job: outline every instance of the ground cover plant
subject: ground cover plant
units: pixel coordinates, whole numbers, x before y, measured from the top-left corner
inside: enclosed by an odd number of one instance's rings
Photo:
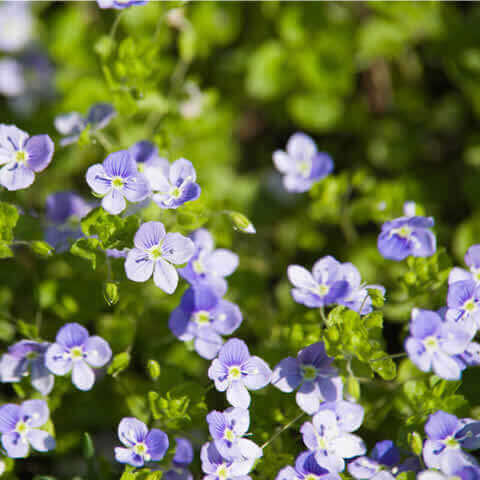
[[[476,340],[480,324],[480,138],[477,132],[480,98],[479,8],[477,4],[378,2],[159,2],[140,0],[100,0],[88,2],[0,2],[0,33],[0,477],[7,479],[64,480],[187,480],[480,479],[479,345]]]

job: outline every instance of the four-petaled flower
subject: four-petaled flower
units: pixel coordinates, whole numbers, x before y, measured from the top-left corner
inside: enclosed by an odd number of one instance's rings
[[[195,252],[186,267],[179,270],[180,275],[192,285],[196,285],[200,283],[205,283],[212,286],[221,297],[227,290],[227,283],[224,277],[231,275],[236,269],[239,262],[238,255],[226,249],[214,249],[214,243],[212,235],[207,230],[202,228],[195,231],[190,236],[196,248]]]
[[[331,472],[320,466],[318,464],[313,453],[307,451],[300,454],[297,458],[295,464],[295,468],[288,466],[282,469],[277,475],[276,480],[340,480],[341,477],[336,473]]]
[[[50,372],[45,365],[45,353],[50,344],[46,342],[41,343],[28,340],[22,340],[9,347],[8,352],[2,355],[0,362],[0,382],[20,382],[22,378],[30,373],[30,378],[32,386],[44,395],[48,395],[52,389],[54,384],[54,376]]]
[[[219,352],[218,358],[213,361],[208,371],[208,375],[210,379],[214,380],[217,391],[227,391],[227,399],[230,404],[236,407],[248,408],[250,404],[250,395],[248,390],[257,390],[266,386],[270,381],[272,372],[267,364],[261,358],[250,355],[247,345],[241,340],[235,338],[227,341],[222,347]]]
[[[303,267],[298,265],[290,265],[287,270],[288,278],[295,288],[291,290],[292,295],[295,301],[311,308],[316,308],[336,303],[347,295],[349,288],[348,282],[344,279],[341,264],[331,256],[327,256],[318,260],[313,266],[312,274]]]
[[[364,454],[366,450],[363,440],[359,437],[349,432],[354,431],[338,421],[335,412],[324,408],[314,415],[312,422],[306,422],[302,425],[301,430],[304,442],[308,449],[314,453],[315,459],[320,466],[332,472],[342,472],[345,467],[345,458],[351,458]]]
[[[462,365],[457,361],[452,357],[464,353],[475,332],[466,328],[461,324],[450,322],[445,322],[439,314],[432,311],[417,309],[413,309],[410,330],[411,336],[406,339],[405,348],[411,360],[420,370],[427,372],[433,369],[436,375],[448,380],[457,380],[461,377]]]
[[[91,189],[97,194],[103,196],[102,203],[103,208],[108,212],[112,214],[120,214],[126,207],[126,202],[125,198],[131,202],[139,202],[147,198],[150,193],[148,181],[142,173],[138,172],[136,164],[127,149],[109,154],[102,164],[95,164],[88,169],[86,175],[86,180]]]
[[[187,290],[183,296],[180,305],[170,314],[169,326],[174,335],[182,341],[189,341],[194,340],[194,347],[198,354],[204,358],[211,360],[217,355],[223,343],[221,335],[230,335],[239,327],[242,321],[242,315],[238,306],[226,300],[220,299],[209,286],[198,285]]]
[[[391,440],[384,440],[376,444],[371,453],[370,457],[364,456],[354,459],[348,466],[348,472],[355,478],[361,480],[365,479],[380,480],[394,480],[395,476],[392,472],[393,467],[397,466],[400,461],[400,452]]]
[[[31,137],[25,132],[12,125],[8,125],[0,124],[0,165],[4,165],[0,170],[0,184],[8,190],[15,190],[24,189],[30,186],[34,181],[36,172],[41,172],[49,165],[52,159],[54,150],[54,144],[48,135],[36,135]]]
[[[55,126],[58,132],[65,136],[60,141],[61,146],[68,145],[77,141],[82,133],[87,127],[92,132],[102,129],[110,123],[111,119],[115,117],[116,113],[112,105],[105,103],[97,103],[92,106],[85,117],[77,112],[73,112],[60,115],[55,118]]]
[[[453,470],[456,470],[463,466],[473,465],[476,463],[473,457],[463,450],[474,450],[480,448],[480,423],[469,419],[459,419],[455,416],[440,410],[430,415],[429,419],[425,425],[425,431],[427,435],[423,450],[423,456],[425,463],[428,468],[437,468],[448,474],[453,474]]]
[[[145,5],[149,0],[97,0],[99,7],[103,9],[109,8],[118,9],[122,9],[127,8],[131,6],[138,5]]]
[[[47,431],[39,429],[48,421],[49,415],[49,410],[46,402],[42,400],[27,400],[20,405],[12,404],[5,404],[0,407],[0,424],[1,442],[6,451],[8,456],[12,458],[23,458],[27,456],[31,447],[35,450],[42,452],[46,452],[55,448],[55,440]]]
[[[203,480],[251,480],[251,477],[247,475],[251,470],[256,459],[232,460],[228,460],[222,457],[213,442],[209,442],[204,444],[201,450],[202,471],[207,474],[203,478]]]
[[[446,319],[449,321],[462,323],[466,329],[478,329],[480,326],[480,285],[471,279],[454,282],[449,285],[447,297],[447,303],[448,309],[446,313]]]
[[[105,340],[98,336],[89,336],[87,329],[77,323],[71,323],[65,325],[58,331],[55,342],[48,349],[46,353],[46,366],[53,373],[57,375],[65,375],[72,370],[72,382],[79,389],[85,391],[90,390],[93,386],[95,379],[95,374],[91,367],[103,367],[110,361],[112,354],[109,344]]]
[[[312,414],[318,411],[321,402],[326,401],[334,401],[341,398],[343,385],[336,368],[332,366],[333,359],[326,354],[323,342],[318,342],[303,349],[299,352],[297,358],[289,357],[282,360],[274,369],[271,381],[272,385],[284,392],[291,392],[300,387],[296,394],[296,400],[299,407],[307,413]]]
[[[315,142],[308,136],[302,133],[296,133],[290,137],[287,143],[286,151],[278,150],[274,152],[273,157],[274,164],[279,171],[284,174],[283,181],[285,188],[291,192],[301,193],[309,190],[314,183],[322,179],[332,172],[333,168],[333,161],[329,155],[322,152],[318,152]]]
[[[378,238],[377,245],[380,252],[384,258],[399,261],[411,256],[418,257],[428,257],[434,254],[436,250],[436,237],[430,230],[434,225],[434,219],[431,217],[413,216],[403,216],[383,224],[381,232]]]
[[[196,182],[196,172],[191,162],[183,158],[177,160],[171,164],[166,159],[157,157],[155,168],[148,168],[148,178],[152,191],[152,200],[160,207],[166,209],[175,209],[187,202],[195,200],[199,197],[201,191],[200,187]]]
[[[144,423],[133,417],[127,417],[122,419],[118,427],[118,436],[121,442],[126,447],[115,447],[115,458],[117,462],[130,465],[136,467],[140,467],[144,466],[145,462],[158,461],[162,460],[169,446],[169,441],[167,435],[162,431],[158,429],[151,429],[150,432]]]
[[[262,449],[251,440],[244,438],[249,428],[250,420],[249,411],[243,408],[237,408],[231,407],[223,412],[215,411],[210,412],[206,418],[213,441],[218,451],[225,459],[230,460],[256,459],[262,456]]]
[[[153,275],[154,283],[169,295],[174,292],[178,283],[178,274],[173,264],[183,264],[189,260],[193,254],[195,248],[191,240],[178,233],[166,233],[163,224],[159,222],[146,222],[140,226],[134,237],[134,248],[129,251],[125,262],[125,269],[127,277],[131,280],[138,282],[145,282]]]

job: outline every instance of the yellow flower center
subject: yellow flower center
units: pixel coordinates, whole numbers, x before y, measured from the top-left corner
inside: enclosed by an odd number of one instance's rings
[[[195,260],[193,263],[193,270],[198,274],[204,273],[204,269],[203,264],[199,261],[201,260]]]
[[[305,380],[310,381],[314,380],[317,376],[317,370],[314,366],[310,365],[302,365],[301,368],[302,375]]]
[[[22,164],[25,164],[28,159],[28,155],[27,152],[23,151],[17,151],[15,155],[15,161]]]
[[[234,380],[239,379],[241,376],[241,371],[239,367],[237,366],[231,366],[229,370],[229,377]]]
[[[28,425],[24,422],[23,421],[19,421],[16,425],[16,429],[15,427],[16,432],[20,434],[21,435],[26,434],[29,429]]]
[[[200,311],[196,313],[195,313],[194,317],[197,324],[202,325],[208,324],[210,321],[210,316],[209,312],[205,311]]]
[[[139,455],[143,456],[146,454],[147,450],[147,446],[143,443],[137,443],[133,448],[134,452]]]
[[[235,439],[235,435],[233,431],[232,430],[227,428],[225,431],[224,437],[227,441],[231,442]]]
[[[226,480],[228,477],[228,469],[226,465],[222,464],[217,468],[217,472],[216,473],[218,478],[222,480]]]
[[[156,260],[161,257],[162,257],[163,253],[161,247],[161,245],[157,245],[153,247],[149,250],[150,257],[154,260]]]
[[[117,189],[118,189],[122,188],[124,184],[124,180],[120,177],[114,177],[112,180],[112,186]]]
[[[471,299],[464,303],[464,309],[468,312],[472,312],[476,309],[476,305],[473,299]]]
[[[82,347],[73,347],[70,351],[70,356],[72,360],[84,359],[83,358],[83,351]]]

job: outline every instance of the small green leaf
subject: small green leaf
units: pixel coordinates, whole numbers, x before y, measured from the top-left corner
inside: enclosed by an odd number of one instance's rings
[[[93,443],[91,437],[89,433],[85,432],[83,438],[83,454],[84,458],[88,460],[92,459],[95,455],[95,451]]]
[[[37,326],[34,324],[28,323],[21,320],[18,320],[17,326],[18,330],[21,335],[30,339],[37,339],[39,338],[39,334]]]
[[[97,253],[99,245],[99,240],[96,238],[82,238],[78,240],[71,246],[70,251],[73,255],[75,255],[85,259],[91,262],[93,270],[96,268],[97,260]]]
[[[13,257],[13,252],[9,246],[10,245],[6,242],[2,240],[0,240],[0,259],[9,258]]]
[[[54,251],[54,248],[46,242],[44,241],[32,241],[30,244],[31,249],[37,254],[41,256],[47,257],[52,255]]]
[[[376,308],[380,308],[384,306],[384,294],[379,289],[373,288],[368,288],[367,290],[372,302],[373,307]]]
[[[408,436],[408,443],[412,452],[417,456],[420,456],[422,452],[423,445],[423,441],[421,435],[417,432],[410,432]]]
[[[360,383],[355,377],[351,376],[347,378],[346,385],[346,386],[348,394],[350,395],[357,401],[359,400],[361,392],[360,389]]]
[[[122,352],[114,356],[112,362],[108,368],[107,373],[115,377],[117,376],[129,366],[131,358],[130,352]]]

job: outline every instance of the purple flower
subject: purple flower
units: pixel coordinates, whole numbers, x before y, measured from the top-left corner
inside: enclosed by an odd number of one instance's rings
[[[22,49],[28,44],[32,37],[33,25],[33,20],[29,4],[25,2],[8,1],[0,2],[0,51],[12,52],[16,52]]]
[[[311,273],[304,268],[298,265],[290,265],[287,270],[288,278],[295,288],[291,290],[292,295],[295,301],[311,308],[317,308],[339,302],[342,299],[349,293],[349,286],[348,282],[344,280],[341,264],[331,256],[327,256],[318,260],[314,265]]]
[[[192,285],[196,285],[200,283],[205,283],[211,285],[217,292],[220,296],[224,295],[227,289],[227,283],[224,277],[231,275],[236,269],[239,262],[238,255],[226,249],[214,249],[214,241],[212,235],[205,229],[199,229],[194,232],[190,236],[194,243],[196,249],[194,254],[185,268],[179,270],[180,275]]]
[[[468,250],[464,258],[465,264],[469,267],[469,271],[458,267],[454,267],[450,272],[448,280],[449,284],[451,284],[460,281],[468,280],[472,280],[478,285],[480,285],[480,245],[472,245]]]
[[[183,264],[190,259],[194,251],[194,246],[191,240],[178,233],[166,233],[163,224],[159,222],[146,222],[140,226],[134,237],[134,248],[129,251],[125,262],[125,269],[127,277],[131,280],[138,282],[145,282],[153,275],[154,283],[169,295],[174,292],[178,283],[178,274],[173,264]]]
[[[88,203],[78,195],[72,192],[57,192],[47,197],[46,202],[46,220],[51,223],[45,230],[45,240],[56,249],[59,251],[65,251],[68,247],[70,242],[79,238],[84,237],[78,221],[88,214],[92,208],[92,205]]]
[[[315,459],[315,456],[309,450],[300,454],[297,458],[295,464],[295,468],[288,466],[281,470],[277,475],[276,480],[340,480],[341,477],[336,473],[330,472],[324,468],[319,466]]]
[[[371,453],[370,457],[363,456],[356,459],[348,465],[348,471],[354,478],[359,479],[392,480],[396,477],[391,473],[392,468],[399,464],[400,460],[400,453],[399,451],[391,440],[386,440],[377,443]]]
[[[288,357],[282,360],[274,369],[272,376],[271,383],[281,391],[289,393],[300,387],[296,394],[296,401],[300,408],[310,415],[319,410],[321,401],[334,401],[340,398],[342,394],[343,384],[336,368],[332,366],[333,359],[326,354],[323,342],[319,342],[302,349],[296,358]]]
[[[43,395],[48,395],[52,390],[54,383],[54,377],[45,366],[45,353],[50,344],[47,342],[40,343],[28,340],[22,340],[9,347],[8,352],[2,355],[0,362],[0,379],[2,383],[20,382],[22,378],[30,373],[31,385]]]
[[[89,110],[85,118],[77,112],[73,112],[66,114],[60,115],[55,118],[55,126],[58,132],[64,136],[60,142],[61,146],[69,145],[77,141],[84,130],[88,127],[93,132],[105,128],[116,115],[116,112],[111,104],[103,103],[96,103]]]
[[[12,404],[5,404],[0,407],[0,425],[1,441],[4,448],[10,458],[23,458],[29,455],[30,446],[35,450],[42,452],[46,452],[55,448],[55,440],[49,433],[44,430],[38,429],[48,421],[49,415],[49,410],[46,402],[42,400],[27,400],[20,405]]]
[[[329,155],[325,153],[317,151],[317,147],[314,141],[308,136],[302,133],[296,133],[290,137],[287,143],[286,151],[278,150],[274,152],[273,157],[274,164],[279,171],[284,174],[283,181],[285,187],[288,191],[299,193],[309,190],[314,183],[325,177],[333,171],[333,161]]]
[[[304,442],[308,449],[313,452],[318,465],[332,472],[340,472],[344,470],[345,466],[344,459],[353,457],[364,454],[366,450],[363,440],[359,437],[351,433],[353,430],[349,427],[348,422],[339,422],[335,411],[324,409],[314,415],[312,422],[306,422],[302,425],[301,430]]]
[[[202,446],[201,452],[202,470],[206,474],[203,478],[203,480],[251,480],[251,477],[247,475],[253,467],[254,459],[240,460],[226,460],[221,455],[213,442],[209,442]]]
[[[92,166],[87,170],[86,181],[94,192],[99,195],[103,195],[102,204],[103,208],[108,212],[112,214],[118,214],[126,208],[126,203],[125,198],[131,202],[139,202],[145,199],[150,194],[149,185],[144,175],[138,172],[135,162],[127,150],[123,150],[108,155],[103,164],[96,164]]]
[[[250,404],[250,395],[248,390],[257,390],[266,386],[270,381],[272,372],[266,362],[256,356],[250,356],[247,345],[241,340],[235,338],[227,341],[222,347],[219,352],[218,358],[213,361],[209,369],[208,374],[209,378],[214,380],[216,389],[222,392],[226,390],[227,399],[230,404],[236,407],[248,408]]]
[[[222,335],[230,335],[239,327],[242,321],[242,315],[238,306],[226,300],[220,299],[209,286],[198,285],[187,290],[183,296],[180,305],[170,314],[169,326],[173,334],[182,341],[194,341],[194,347],[198,354],[204,358],[212,360],[217,355],[223,343]]]
[[[446,319],[453,322],[460,322],[464,324],[466,328],[478,329],[480,326],[480,286],[471,279],[454,282],[449,285],[447,297],[447,303],[448,309],[446,313]]]
[[[145,5],[149,0],[97,0],[99,7],[103,9],[109,8],[118,9],[123,9],[131,6],[138,5]]]
[[[25,81],[25,73],[22,64],[16,60],[11,58],[2,58],[0,61],[0,94],[10,97],[17,97],[23,94],[26,88]]]
[[[250,418],[249,411],[243,408],[235,408],[231,407],[223,412],[215,411],[210,412],[206,418],[213,441],[217,450],[226,459],[233,460],[256,459],[262,457],[262,449],[249,439],[243,438],[247,433],[250,423]]]
[[[34,182],[35,176],[35,172],[41,172],[49,165],[52,159],[54,150],[54,144],[48,135],[37,135],[29,137],[27,133],[12,125],[8,125],[0,124],[0,165],[4,165],[0,170],[0,185],[4,186],[7,190],[16,190],[28,188]]]
[[[460,362],[460,367],[462,370],[470,366],[480,366],[480,344],[476,342],[470,342],[467,346],[464,352],[454,357],[456,361]]]
[[[405,348],[412,362],[421,370],[425,372],[433,370],[435,374],[447,380],[458,380],[461,376],[462,367],[453,357],[464,352],[473,336],[474,332],[459,324],[452,322],[445,322],[438,313],[426,310],[414,309],[412,313],[412,319],[410,325],[411,336],[406,340]]]
[[[364,409],[360,404],[343,400],[339,400],[334,402],[325,402],[320,405],[319,411],[323,411],[325,410],[333,412],[335,414],[337,422],[341,430],[347,432],[352,432],[358,429],[362,424],[364,416]]]
[[[423,450],[423,456],[425,463],[428,468],[438,468],[449,475],[463,467],[472,465],[476,463],[473,457],[472,457],[462,449],[473,450],[480,448],[480,423],[469,419],[459,419],[455,416],[442,411],[438,411],[433,414],[431,414],[425,426],[425,431],[427,435]]]
[[[434,221],[432,217],[412,216],[414,217],[404,216],[384,223],[380,234],[378,238],[377,246],[383,258],[399,261],[404,259],[409,256],[420,257],[428,257],[434,254],[436,250],[436,237],[429,229],[433,227]]]
[[[378,289],[384,296],[385,292],[385,288],[380,285],[372,285],[362,284],[361,280],[361,276],[357,268],[351,263],[341,263],[342,278],[348,283],[349,287],[347,294],[337,302],[363,315],[371,313],[373,309],[372,305],[372,301],[368,293],[368,289]]]
[[[201,191],[200,187],[196,182],[196,172],[191,162],[183,158],[181,158],[170,164],[166,159],[158,157],[153,165],[150,159],[144,170],[153,192],[152,198],[155,203],[162,208],[167,209],[175,209],[187,202],[195,200],[199,197]]]
[[[65,375],[72,370],[72,382],[79,389],[85,391],[90,390],[93,386],[95,379],[95,374],[91,367],[103,367],[110,361],[112,354],[109,344],[103,339],[97,336],[90,336],[87,330],[82,326],[77,323],[69,323],[62,327],[58,332],[56,338],[56,342],[49,347],[46,353],[46,365],[49,370],[56,375]]]
[[[463,466],[453,471],[451,475],[447,475],[441,472],[437,471],[430,470],[422,472],[417,475],[417,480],[451,480],[455,479],[464,480],[480,480],[480,468],[475,466]]]
[[[169,441],[167,435],[162,431],[158,429],[152,429],[149,431],[146,425],[137,419],[132,417],[127,417],[122,419],[118,427],[118,436],[121,442],[125,447],[115,447],[115,458],[117,462],[124,464],[128,464],[135,467],[143,467],[146,462],[162,460],[169,446]]]
[[[165,480],[193,480],[193,476],[187,467],[192,463],[194,454],[192,444],[188,439],[179,437],[180,438],[175,438],[176,443],[175,454],[172,463],[172,467],[164,475]]]

